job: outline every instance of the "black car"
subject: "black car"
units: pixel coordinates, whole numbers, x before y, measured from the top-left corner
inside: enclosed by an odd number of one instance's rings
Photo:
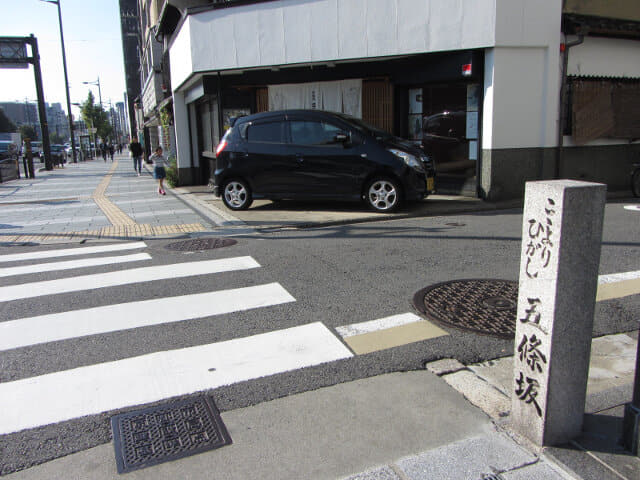
[[[387,212],[395,210],[404,201],[420,200],[433,191],[435,170],[431,160],[414,145],[349,115],[315,110],[289,110],[261,113],[237,118],[216,149],[216,167],[214,177],[214,194],[221,197],[227,207],[233,210],[243,210],[250,206],[254,198],[320,200],[364,200],[374,211]]]

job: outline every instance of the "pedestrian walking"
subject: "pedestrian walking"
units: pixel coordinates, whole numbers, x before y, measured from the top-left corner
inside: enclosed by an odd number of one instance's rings
[[[109,153],[111,162],[113,162],[114,158],[114,153],[115,149],[112,143],[111,145],[110,143],[109,148]]]
[[[103,143],[101,143],[100,148],[102,157],[104,161],[105,162],[106,162],[107,148],[105,144]]]
[[[136,171],[138,176],[142,175],[141,174],[141,163],[143,152],[142,145],[138,142],[137,138],[133,137],[131,142],[129,146],[130,154],[133,159],[133,163],[134,171]]]
[[[166,178],[166,172],[165,168],[167,161],[163,155],[163,149],[159,145],[156,149],[154,154],[150,157],[150,161],[155,164],[154,171],[154,178],[158,180],[158,194],[165,195],[166,193],[163,186],[164,179]]]

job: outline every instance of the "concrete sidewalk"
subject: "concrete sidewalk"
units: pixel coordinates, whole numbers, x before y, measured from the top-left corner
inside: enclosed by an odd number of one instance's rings
[[[395,480],[479,480],[483,478],[515,479],[618,479],[635,480],[640,477],[640,460],[616,445],[620,432],[619,407],[630,400],[637,336],[637,332],[597,338],[593,342],[584,434],[570,444],[538,451],[518,442],[510,435],[508,425],[512,356],[466,367],[451,359],[426,364],[426,370],[389,374],[350,382],[221,413],[234,444],[219,449],[128,473],[126,478],[145,479],[206,479],[245,480],[252,477],[270,480],[304,479]],[[102,480],[118,478],[112,444],[106,444],[7,476],[11,480],[87,479]]]
[[[316,202],[255,200],[247,211],[232,211],[226,208],[220,198],[214,196],[208,186],[186,186],[172,189],[173,193],[199,210],[206,215],[210,215],[210,220],[220,226],[227,228],[248,228],[263,232],[292,228],[304,228],[420,217],[429,217],[481,211],[489,211],[503,209],[522,208],[522,200],[511,200],[499,202],[489,202],[472,197],[445,195],[432,195],[421,201],[405,205],[397,213],[380,213],[369,210],[364,204],[355,202]]]
[[[510,472],[502,478],[566,478],[546,461],[539,459],[496,428],[487,416],[428,370],[385,375],[342,384],[221,414],[233,441],[232,445],[198,455],[132,472],[126,477],[138,479],[215,478],[230,480],[341,479],[478,479],[497,472]],[[100,480],[117,478],[113,446],[107,444],[10,475],[7,479],[87,479]]]

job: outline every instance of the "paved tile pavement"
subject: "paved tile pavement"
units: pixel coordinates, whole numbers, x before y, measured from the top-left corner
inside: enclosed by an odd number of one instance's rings
[[[48,171],[37,171],[35,179],[20,179],[0,185],[0,242],[22,243],[27,242],[47,243],[96,238],[124,239],[185,234],[208,231],[215,227],[209,220],[188,206],[169,191],[164,197],[157,193],[157,184],[148,170],[139,177],[133,170],[131,161],[126,156],[120,155],[112,163],[99,160],[67,164],[65,168]]]

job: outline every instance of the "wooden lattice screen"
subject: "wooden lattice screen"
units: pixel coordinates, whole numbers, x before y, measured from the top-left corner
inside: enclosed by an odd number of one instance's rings
[[[364,80],[362,87],[362,118],[365,122],[389,132],[392,132],[393,126],[393,102],[392,87],[387,78],[383,80]]]

